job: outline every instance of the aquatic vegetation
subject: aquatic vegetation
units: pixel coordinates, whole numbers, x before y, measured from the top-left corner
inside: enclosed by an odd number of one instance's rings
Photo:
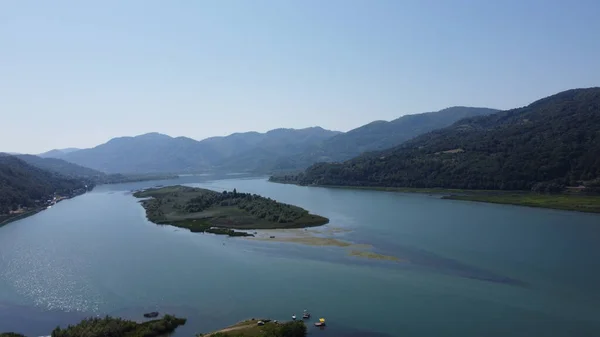
[[[235,189],[231,192],[225,191],[221,193],[205,189],[182,186],[171,186],[160,188],[155,188],[137,192],[133,195],[139,198],[150,198],[141,201],[149,220],[158,224],[167,224],[188,229],[193,232],[203,232],[233,236],[253,236],[250,234],[236,231],[232,229],[265,229],[288,228],[301,228],[326,224],[329,220],[323,217],[311,214],[306,210],[296,206],[278,202],[272,199],[249,193],[238,193]]]
[[[51,337],[102,337],[106,336],[121,337],[158,337],[174,331],[177,327],[186,324],[186,319],[169,315],[165,315],[163,318],[142,323],[138,323],[108,316],[101,318],[89,318],[82,321],[79,324],[62,329],[58,327],[52,331]]]

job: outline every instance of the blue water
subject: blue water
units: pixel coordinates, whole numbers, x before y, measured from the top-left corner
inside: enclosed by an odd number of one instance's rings
[[[596,267],[600,258],[600,215],[447,200],[428,195],[302,187],[269,183],[264,178],[213,180],[209,177],[186,176],[177,180],[100,186],[90,193],[60,203],[48,210],[0,228],[0,331],[18,331],[32,336],[47,334],[58,324],[74,323],[83,317],[95,314],[112,314],[140,320],[144,312],[156,310],[186,316],[189,324],[177,330],[176,336],[188,336],[217,329],[251,317],[268,317],[284,320],[306,308],[328,320],[327,330],[311,329],[310,335],[340,336],[600,336],[600,270]],[[331,219],[320,235],[371,246],[374,252],[397,257],[402,261],[379,261],[350,256],[348,247],[322,247],[190,233],[170,226],[158,226],[147,221],[143,210],[130,190],[157,185],[185,184],[218,190],[231,189],[258,194],[300,206]],[[343,229],[331,234],[327,229]]]

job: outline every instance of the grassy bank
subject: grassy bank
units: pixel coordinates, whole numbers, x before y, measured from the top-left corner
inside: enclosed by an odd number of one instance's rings
[[[444,199],[473,201],[524,206],[584,212],[600,213],[600,196],[582,195],[556,194],[511,193],[497,193],[495,194],[471,194],[443,196]]]
[[[329,220],[323,217],[311,214],[307,211],[299,207],[281,203],[271,199],[252,194],[225,191],[221,193],[205,189],[180,186],[171,186],[138,191],[133,195],[139,198],[150,198],[142,201],[149,221],[159,224],[166,224],[188,229],[193,232],[204,232],[234,236],[252,236],[236,230],[303,228],[326,224]]]
[[[243,321],[227,328],[207,334],[199,334],[196,336],[209,337],[259,337],[263,336],[282,337],[306,337],[306,327],[303,321],[296,321],[280,323],[269,320],[263,320],[265,325],[258,325],[258,320],[253,319],[251,320]]]
[[[339,186],[317,185],[309,185],[315,187],[336,188],[341,189],[364,190],[411,193],[432,194],[441,195],[443,199],[471,201],[514,205],[565,210],[595,213],[600,213],[600,195],[590,195],[575,193],[541,194],[523,191],[476,190],[432,188],[385,187],[371,186]],[[282,183],[275,181],[271,181],[277,183]]]

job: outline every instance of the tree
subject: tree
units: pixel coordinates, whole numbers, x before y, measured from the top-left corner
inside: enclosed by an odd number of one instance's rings
[[[570,90],[542,99],[523,108],[504,111],[490,115],[462,119],[449,127],[433,131],[390,149],[364,154],[342,163],[316,163],[298,175],[271,177],[271,181],[296,183],[303,185],[332,185],[431,188],[534,190],[546,193],[560,191],[568,184],[580,184],[600,177],[600,88]]]

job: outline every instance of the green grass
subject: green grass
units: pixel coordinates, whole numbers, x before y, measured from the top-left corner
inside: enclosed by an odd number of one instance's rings
[[[306,328],[305,324],[302,320],[280,323],[275,323],[272,321],[268,322],[261,326],[257,325],[258,320],[248,320],[236,324],[227,328],[211,333],[202,335],[201,333],[197,336],[212,337],[252,337],[275,336],[279,336],[302,337],[306,336]]]
[[[310,185],[317,187],[336,188],[345,189],[382,191],[408,193],[435,194],[442,195],[442,199],[460,200],[493,203],[545,208],[596,213],[600,213],[600,195],[589,195],[565,192],[561,194],[540,194],[524,191],[479,190],[428,188],[390,187],[364,186],[346,186]]]
[[[262,326],[258,326],[257,321],[253,321],[248,324],[245,324],[235,327],[235,330],[219,332],[209,335],[215,337],[261,337],[265,335],[265,333],[271,331],[275,328],[276,324],[271,322],[267,323]]]
[[[259,217],[237,206],[228,206],[214,205],[199,212],[185,212],[185,206],[194,198],[207,194],[221,194],[214,191],[204,189],[181,186],[170,186],[156,189],[151,189],[137,192],[133,195],[139,198],[150,198],[142,202],[149,220],[155,223],[185,228],[193,232],[204,232],[223,235],[236,236],[253,236],[244,232],[234,230],[274,229],[301,228],[319,226],[328,223],[328,219],[317,215],[311,214],[300,208],[294,208],[300,210],[300,217],[288,222],[278,222]]]
[[[544,194],[522,193],[502,193],[500,194],[491,194],[487,195],[483,194],[452,195],[443,197],[445,199],[473,201],[524,206],[556,209],[586,212],[600,213],[600,196],[575,195],[561,194]]]

